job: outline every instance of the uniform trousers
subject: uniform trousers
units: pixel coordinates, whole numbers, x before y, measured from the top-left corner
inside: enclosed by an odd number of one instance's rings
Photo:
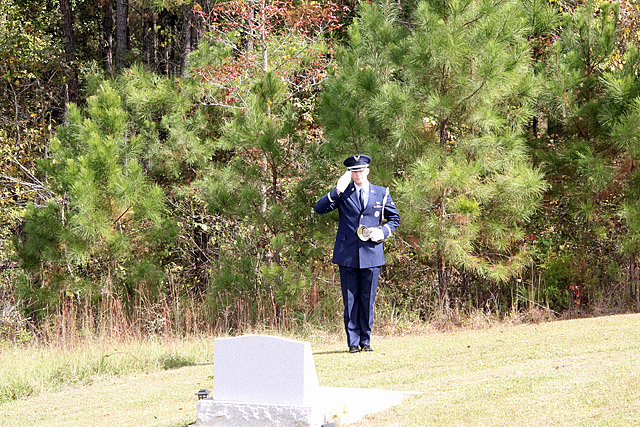
[[[355,268],[339,266],[342,294],[344,306],[344,323],[349,347],[350,346],[370,345],[371,330],[373,325],[374,303],[376,295],[380,271],[380,267],[362,268]]]

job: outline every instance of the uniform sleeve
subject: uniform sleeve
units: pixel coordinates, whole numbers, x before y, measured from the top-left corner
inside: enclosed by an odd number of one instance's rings
[[[384,208],[384,217],[387,221],[382,227],[384,234],[385,239],[390,236],[395,229],[399,226],[400,222],[400,216],[391,195],[389,195],[386,204]]]
[[[314,208],[318,214],[324,214],[333,211],[338,205],[338,201],[340,197],[336,188],[334,188],[327,194],[320,199],[316,204]]]

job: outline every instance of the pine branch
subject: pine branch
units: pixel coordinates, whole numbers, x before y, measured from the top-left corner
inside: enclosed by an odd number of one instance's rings
[[[130,210],[131,206],[128,206],[125,211],[120,214],[120,215],[114,222],[114,224],[117,224],[124,215]]]
[[[4,261],[6,262],[0,262],[0,270],[16,269],[19,268],[19,264],[16,262],[8,261]]]
[[[55,197],[55,193],[52,192],[45,187],[40,183],[33,183],[25,181],[12,177],[2,174],[0,177],[7,182],[10,182],[17,185],[32,188],[31,192],[33,192],[40,196],[44,200]]]
[[[464,23],[462,26],[463,28],[475,23],[483,17],[489,14],[486,11],[479,14],[473,19]],[[500,0],[491,6],[490,10],[494,11],[495,9],[505,3],[506,3],[507,0]],[[472,3],[473,2],[469,2],[465,7],[465,8]],[[461,11],[464,12],[464,9]]]

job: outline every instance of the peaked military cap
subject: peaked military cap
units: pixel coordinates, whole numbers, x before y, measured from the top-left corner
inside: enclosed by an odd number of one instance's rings
[[[349,171],[357,171],[362,170],[368,168],[371,162],[371,158],[369,156],[361,154],[357,154],[359,155],[354,155],[349,157],[344,161],[344,165],[348,168]]]

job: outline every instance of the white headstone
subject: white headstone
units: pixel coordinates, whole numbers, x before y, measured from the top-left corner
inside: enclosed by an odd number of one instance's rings
[[[299,405],[311,405],[319,386],[310,343],[297,341],[273,336],[248,335],[234,338],[219,338],[214,340],[214,365],[213,398],[218,401],[225,401],[264,404]]]
[[[214,340],[214,376],[212,398],[197,401],[197,416],[196,427],[294,427],[309,426],[318,427],[324,422],[336,422],[346,424],[358,421],[366,414],[379,411],[399,403],[405,397],[413,393],[379,390],[320,387],[317,376],[310,343],[271,336],[247,335],[234,338],[219,338]],[[346,359],[354,357],[345,352]]]

